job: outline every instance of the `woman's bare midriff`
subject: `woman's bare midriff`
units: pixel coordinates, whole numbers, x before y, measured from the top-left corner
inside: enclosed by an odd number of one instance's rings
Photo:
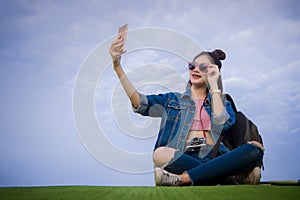
[[[187,140],[190,140],[196,137],[201,138],[205,137],[204,136],[204,131],[201,130],[201,131],[190,130],[188,135]],[[205,131],[206,138],[207,144],[212,145],[214,145],[214,141],[210,132],[211,131]]]

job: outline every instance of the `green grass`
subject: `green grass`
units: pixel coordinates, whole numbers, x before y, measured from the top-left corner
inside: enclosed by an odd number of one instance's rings
[[[132,187],[86,186],[71,186],[27,187],[20,187],[0,188],[0,199],[22,199],[26,200],[43,199],[62,199],[71,200],[78,199],[82,200],[91,199],[107,199],[111,200],[115,199],[122,200],[132,200],[137,199],[142,200],[173,199],[171,200],[180,199],[188,199],[199,200],[203,199],[208,200],[212,199],[216,200],[220,199],[221,200],[227,199],[234,200],[249,199],[254,200],[265,199],[269,200],[280,199],[286,200],[295,199],[300,200],[300,186],[285,186],[263,185],[257,185],[253,186],[249,185],[239,185],[237,186],[205,186],[183,187]]]

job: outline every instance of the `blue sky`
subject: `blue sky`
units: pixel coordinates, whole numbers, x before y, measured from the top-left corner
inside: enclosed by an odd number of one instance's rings
[[[299,4],[297,0],[273,1],[216,1],[151,1],[71,1],[29,1],[1,1],[0,24],[0,82],[1,94],[0,103],[1,112],[0,119],[0,186],[63,185],[154,185],[153,173],[130,173],[124,167],[140,165],[140,168],[148,168],[148,164],[138,160],[127,160],[105,148],[103,140],[94,140],[92,144],[87,144],[78,127],[78,121],[74,120],[74,102],[79,102],[86,97],[74,99],[74,90],[82,69],[90,62],[95,65],[100,61],[99,68],[104,72],[98,77],[94,94],[94,113],[105,138],[124,152],[129,152],[134,155],[150,154],[155,141],[155,129],[157,122],[134,115],[130,110],[129,103],[120,89],[115,75],[110,67],[100,62],[109,59],[109,53],[97,54],[114,37],[119,26],[125,23],[129,23],[128,50],[137,43],[133,34],[141,36],[142,30],[150,31],[152,26],[160,33],[167,30],[175,35],[159,38],[158,45],[182,35],[207,50],[222,48],[228,55],[223,65],[222,74],[225,90],[233,96],[239,109],[257,124],[264,140],[266,151],[264,160],[265,166],[262,176],[262,180],[289,179],[298,179],[300,175],[300,164],[297,153],[298,145],[300,141],[300,86],[300,58],[300,23]],[[185,62],[180,56],[157,49],[143,49],[133,50],[124,55],[123,62],[125,71],[131,74],[131,78],[142,92],[157,92],[172,89],[181,90],[184,82],[180,78],[187,78]],[[114,162],[110,165],[96,156],[100,154]],[[146,34],[141,37],[141,42],[155,36]],[[141,130],[142,136],[135,133],[131,135],[130,130]],[[167,47],[180,47],[182,40],[176,43]],[[130,118],[131,123],[121,124],[124,118]],[[162,74],[168,77],[162,81]],[[145,73],[149,82],[145,82]],[[95,145],[95,150],[89,145]],[[97,154],[93,150],[102,152]],[[94,54],[100,57],[93,58]]]

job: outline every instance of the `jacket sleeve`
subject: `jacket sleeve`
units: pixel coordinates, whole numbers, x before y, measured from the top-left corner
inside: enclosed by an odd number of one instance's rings
[[[222,131],[226,131],[227,130],[235,123],[236,117],[235,113],[229,101],[225,100],[224,104],[224,108],[220,115],[213,115],[215,114],[211,113],[212,116],[211,117],[212,122],[214,131],[215,132],[220,134]]]
[[[223,130],[227,130],[234,124],[235,124],[236,119],[236,115],[235,112],[232,107],[230,101],[225,100],[225,106],[227,113],[227,117],[228,115],[226,122],[224,124]]]
[[[138,107],[136,108],[135,108],[132,106],[133,111],[140,114],[144,116],[157,117],[161,117],[163,113],[165,110],[165,105],[169,95],[169,94],[148,95],[146,95],[139,93],[140,97],[140,103]]]

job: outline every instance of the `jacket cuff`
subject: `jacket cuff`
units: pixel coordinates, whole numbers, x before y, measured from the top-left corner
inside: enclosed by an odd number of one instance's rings
[[[146,95],[139,93],[140,99],[140,103],[138,107],[136,108],[135,109],[133,105],[132,108],[135,113],[137,113],[141,114],[145,112],[148,106],[148,100],[146,96]]]
[[[229,119],[229,115],[225,108],[224,108],[220,114],[218,116],[212,113],[213,123],[217,125],[221,125],[225,124],[228,119]]]

